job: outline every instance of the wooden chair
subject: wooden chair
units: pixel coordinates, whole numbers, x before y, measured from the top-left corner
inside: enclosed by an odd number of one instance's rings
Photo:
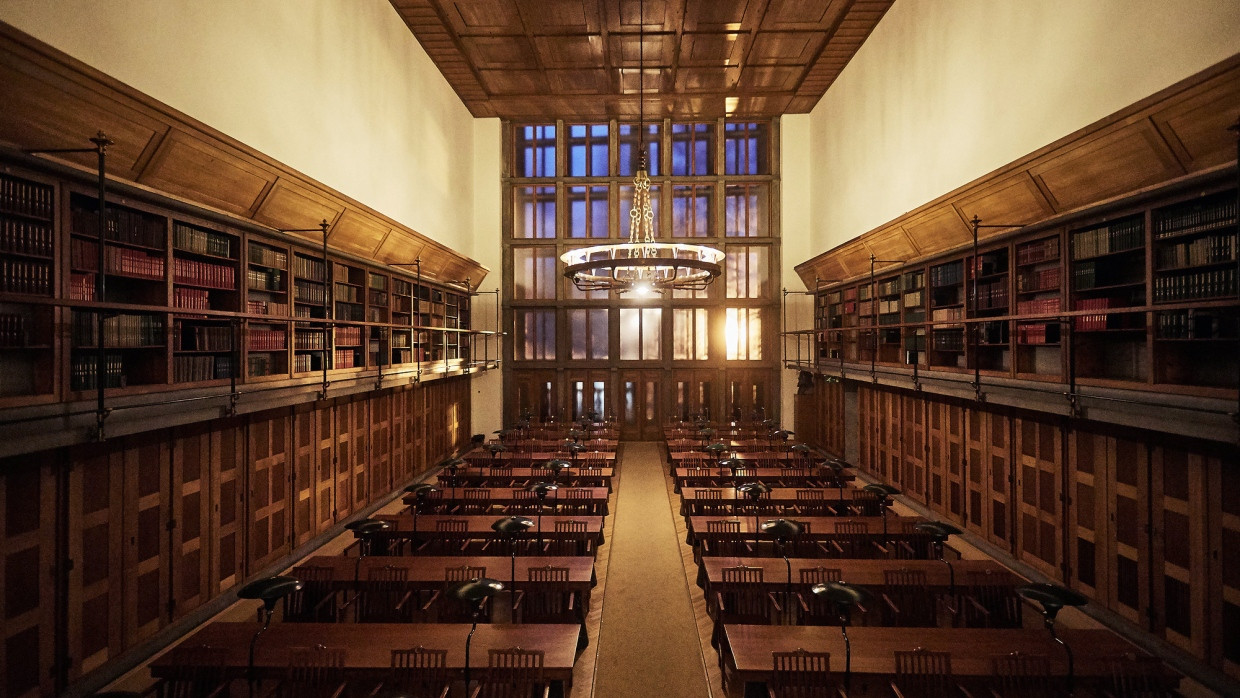
[[[519,647],[515,647],[508,649],[488,650],[488,665],[475,694],[476,698],[531,698],[535,696],[550,697],[550,682],[544,678],[544,652],[540,650],[525,650]]]
[[[561,513],[569,515],[596,515],[597,513],[592,491],[584,488],[569,488],[559,491],[559,506]]]
[[[474,609],[472,605],[453,597],[450,593],[452,587],[457,583],[486,577],[487,568],[462,565],[458,567],[446,567],[444,577],[444,586],[441,592],[436,592],[424,606],[423,610],[429,609],[438,599],[442,599],[436,606],[436,616],[437,622],[451,623],[456,622],[472,622]],[[488,599],[483,602],[479,616],[479,622],[489,622],[491,607]]]
[[[824,490],[820,489],[795,489],[796,504],[793,507],[797,514],[804,516],[821,516],[826,515],[826,505],[824,499]]]
[[[724,515],[728,513],[722,503],[722,490],[713,488],[694,488],[693,494],[694,499],[689,511],[689,515],[705,516]]]
[[[471,540],[468,531],[468,521],[464,519],[441,519],[436,521],[434,535],[422,546],[435,555],[457,555],[464,554],[467,550]]]
[[[881,512],[880,497],[874,492],[863,489],[853,489],[851,493],[852,502],[849,508],[852,515],[857,516],[879,516]]]
[[[966,627],[1023,628],[1023,606],[1011,583],[1011,574],[1005,571],[975,570],[966,573],[964,592],[957,605],[958,610],[957,624]]]
[[[788,487],[803,487],[809,484],[809,479],[810,473],[809,469],[801,467],[783,467],[778,481],[781,486]]]
[[[313,566],[298,566],[293,573],[303,584],[302,588],[284,597],[283,618],[285,622],[335,622],[338,618],[338,593],[333,587],[332,571],[331,567]]]
[[[405,692],[416,698],[448,698],[451,686],[451,676],[446,665],[447,649],[429,649],[419,646],[411,649],[391,651],[391,674],[384,686]]]
[[[1008,654],[992,656],[992,674],[989,684],[989,688],[992,698],[1051,698],[1064,694],[1063,686],[1058,685],[1058,678],[1051,675],[1049,660],[1045,655],[1030,655],[1017,652]]]
[[[838,568],[826,568],[821,566],[814,568],[801,568],[800,573],[800,583],[796,594],[799,607],[799,614],[798,623],[802,625],[839,625],[839,619],[833,604],[810,591],[814,585],[833,581],[842,581],[842,570]]]
[[[409,622],[413,620],[413,592],[408,582],[408,568],[389,566],[371,569],[357,596],[356,622],[388,623]]]
[[[605,461],[585,460],[583,466],[578,469],[576,475],[571,479],[570,483],[572,487],[599,487],[604,486],[603,479],[603,469],[605,466]]]
[[[492,487],[524,487],[527,482],[523,480],[519,482],[514,479],[513,468],[510,464],[503,466],[491,466],[488,479]]]
[[[1167,698],[1177,695],[1174,691],[1174,681],[1170,679],[1160,660],[1154,657],[1146,655],[1125,654],[1106,660],[1110,675],[1109,685],[1100,692],[1107,698]]]
[[[160,698],[214,698],[218,696],[227,696],[230,682],[226,677],[224,669],[227,652],[225,648],[200,645],[198,646],[177,648],[178,662],[169,668],[167,675],[154,686],[154,694]]]
[[[593,555],[592,541],[589,535],[587,522],[577,520],[555,521],[554,529],[557,535],[547,542],[547,552],[552,555],[561,556]]]
[[[537,514],[539,503],[535,492],[529,491],[522,488],[513,488],[511,491],[513,503],[508,506],[507,510],[509,514],[516,515],[532,515]]]
[[[576,594],[568,588],[569,568],[548,566],[528,569],[528,584],[520,593],[514,609],[521,611],[521,623],[575,623],[580,621],[579,613],[580,608],[576,601]]]
[[[897,559],[935,559],[934,548],[931,536],[927,533],[917,529],[918,522],[909,522],[905,521],[901,530],[899,539],[890,544],[890,554]]]
[[[836,686],[830,668],[830,652],[810,652],[799,648],[790,652],[772,652],[772,672],[768,683],[768,698],[838,698],[841,694]]]
[[[883,625],[903,627],[937,627],[938,598],[928,590],[925,572],[921,570],[895,569],[884,571],[884,588],[882,593]]]
[[[458,509],[458,513],[469,515],[480,515],[488,513],[491,509],[491,491],[487,488],[464,488],[462,495],[463,502]]]
[[[911,651],[895,651],[895,677],[891,684],[892,691],[897,698],[947,698],[951,696],[963,696],[971,698],[971,694],[957,684],[952,676],[951,655],[947,652],[934,652],[919,647]]]
[[[277,688],[277,695],[283,698],[335,698],[345,694],[348,688],[344,673],[344,667],[346,652],[344,648],[328,648],[321,645],[311,647],[290,647],[289,652],[289,663],[282,680]]]
[[[715,621],[714,645],[718,648],[724,624],[747,624],[760,625],[771,624],[775,613],[782,614],[783,609],[775,592],[767,591],[763,579],[763,568],[757,567],[738,566],[722,568],[722,580],[715,592],[713,602]]]
[[[707,522],[707,537],[702,540],[700,545],[699,556],[716,556],[735,557],[747,552],[746,544],[740,539],[740,522],[735,520],[713,520]]]
[[[834,522],[834,534],[827,544],[827,550],[837,557],[843,558],[870,559],[877,557],[885,557],[887,549],[873,539],[865,523],[852,521]]]

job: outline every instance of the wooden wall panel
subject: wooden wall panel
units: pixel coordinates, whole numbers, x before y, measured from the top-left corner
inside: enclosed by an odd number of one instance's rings
[[[1207,478],[1207,510],[1210,571],[1206,620],[1210,637],[1207,656],[1213,666],[1220,667],[1233,678],[1240,679],[1240,553],[1240,486],[1240,460],[1233,453],[1231,457],[1209,457]]]
[[[927,402],[914,395],[901,395],[899,399],[901,412],[900,419],[902,454],[898,467],[902,474],[903,492],[911,498],[923,504],[929,504],[930,500],[928,491],[927,460],[929,449],[927,430]]]
[[[56,508],[56,462],[16,458],[0,461],[0,518],[3,525],[0,534],[0,612],[3,646],[0,657],[0,693],[13,698],[28,698],[53,694],[53,666],[55,655],[56,570],[64,571],[57,554]]]
[[[967,528],[983,536],[986,540],[1010,552],[1015,553],[1012,530],[1011,489],[1012,485],[1011,466],[1010,420],[1006,415],[970,407],[966,412],[966,456],[967,464],[966,496]]]
[[[212,425],[199,424],[173,430],[171,434],[171,519],[173,523],[170,533],[171,567],[171,618],[182,616],[215,596],[212,582],[213,548],[210,542],[214,537],[212,523],[213,497],[212,482]]]
[[[1049,577],[1062,580],[1062,561],[1063,509],[1062,505],[1063,471],[1063,432],[1058,424],[1026,417],[1013,419],[1015,438],[1015,535],[1020,558]]]
[[[927,455],[928,505],[962,527],[965,521],[965,497],[964,411],[960,406],[942,401],[927,401],[928,419],[928,451]]]
[[[114,444],[75,448],[69,457],[72,463],[68,478],[67,549],[71,567],[67,577],[68,591],[67,627],[69,678],[74,679],[97,669],[123,649],[122,620],[125,534],[121,509],[124,501],[124,475],[123,452]]]
[[[1114,439],[1100,434],[1075,429],[1069,436],[1067,491],[1069,502],[1066,534],[1069,571],[1067,582],[1073,588],[1110,607],[1112,566],[1110,562],[1113,545],[1110,511],[1110,485],[1111,465],[1114,461]]]
[[[123,500],[125,546],[124,563],[124,645],[128,647],[148,638],[167,623],[170,563],[168,495],[170,491],[170,455],[165,433],[128,437],[124,454],[124,491]]]
[[[1157,504],[1151,507],[1150,600],[1153,612],[1148,614],[1152,630],[1173,644],[1197,656],[1208,656],[1210,641],[1210,620],[1219,614],[1209,593],[1219,560],[1211,560],[1210,532],[1220,524],[1217,508],[1210,502],[1221,494],[1210,486],[1215,473],[1222,465],[1221,459],[1183,448],[1157,445],[1150,450],[1150,501]],[[1236,555],[1234,548],[1227,557]]]
[[[415,441],[412,435],[413,421],[410,396],[413,390],[408,387],[394,390],[391,397],[392,413],[391,428],[392,438],[391,466],[394,482],[403,486],[411,479],[414,467]]]
[[[246,465],[248,457],[245,421],[239,418],[214,421],[211,446],[212,460],[212,530],[211,543],[214,547],[212,558],[212,577],[215,593],[222,593],[240,584],[245,575],[245,555],[246,529],[245,506]]]
[[[289,490],[290,445],[292,416],[290,412],[279,410],[253,416],[248,424],[249,466],[246,472],[248,479],[247,511],[248,515],[247,571],[259,569],[289,552],[290,510],[291,496]]]
[[[845,449],[844,420],[844,392],[842,383],[815,375],[813,379],[812,387],[806,392],[799,391],[794,397],[793,427],[798,440],[824,449],[840,457],[844,457]]]
[[[311,404],[295,407],[293,417],[293,465],[292,469],[293,491],[293,504],[292,525],[294,546],[306,543],[332,521],[329,495],[324,502],[320,500],[319,443],[318,427],[321,409]],[[325,504],[327,510],[325,518],[323,510]]]
[[[392,409],[393,397],[388,393],[377,393],[370,401],[369,415],[370,449],[368,468],[369,476],[369,491],[367,499],[372,500],[391,491],[394,485],[392,469]]]

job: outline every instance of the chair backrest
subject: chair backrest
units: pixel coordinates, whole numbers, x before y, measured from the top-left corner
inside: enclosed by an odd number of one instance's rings
[[[694,498],[698,500],[707,500],[712,501],[721,500],[722,490],[718,489],[694,489]]]
[[[801,478],[807,478],[810,473],[807,468],[790,466],[787,466],[782,469],[781,477],[785,477],[790,479]]]
[[[954,694],[950,652],[931,651],[919,647],[909,651],[895,651],[895,678],[892,684],[898,686],[906,698],[937,698]]]
[[[444,571],[445,575],[445,582],[449,584],[483,578],[486,577],[487,568],[462,565],[457,567],[446,567]]]
[[[827,568],[819,566],[814,568],[802,568],[799,573],[800,575],[800,582],[805,585],[811,585],[835,581],[841,581],[842,577],[842,570],[838,568]]]
[[[889,588],[896,587],[925,589],[927,585],[927,578],[925,570],[901,569],[889,569],[883,570],[884,580],[884,584]]]
[[[553,528],[557,532],[580,533],[588,533],[588,525],[586,521],[574,520],[556,520]]]
[[[569,488],[564,490],[563,491],[563,498],[570,500],[593,500],[593,491],[585,488]]]
[[[513,469],[511,465],[499,466],[498,464],[490,467],[489,476],[493,478],[511,478],[513,473]]]
[[[799,648],[790,652],[772,652],[772,674],[768,685],[770,695],[776,698],[834,698],[836,691],[830,670],[830,652],[810,652]]]
[[[745,584],[761,584],[763,581],[763,568],[759,567],[739,566],[734,567],[727,567],[722,569],[722,577],[724,585]]]
[[[420,646],[409,649],[391,650],[391,683],[399,689],[417,696],[439,696],[451,680],[446,663],[447,649],[429,649]]]
[[[864,535],[868,533],[868,527],[864,522],[848,521],[834,522],[834,533],[841,535],[849,535],[853,536],[860,535]]]
[[[544,567],[533,567],[528,569],[528,582],[533,583],[567,582],[569,578],[569,569],[566,567],[555,567],[548,565]]]
[[[288,696],[308,697],[329,696],[334,695],[344,679],[344,667],[346,652],[345,648],[328,648],[322,645],[318,645],[311,647],[289,647],[289,661],[281,691]]]
[[[1016,652],[992,656],[992,670],[991,685],[1005,698],[1035,698],[1035,696],[1046,695],[1052,690],[1052,679],[1048,657],[1044,655],[1033,655]]]
[[[284,597],[284,610],[283,619],[287,622],[330,622],[335,620],[336,611],[335,604],[327,601],[328,597],[334,595],[332,587],[332,568],[324,566],[313,566],[307,565],[294,568],[294,574],[303,584],[301,589]]]
[[[707,533],[724,533],[739,534],[740,530],[740,522],[735,520],[712,520],[707,522]]]
[[[880,500],[877,493],[863,489],[851,489],[852,507],[859,515],[866,516],[875,516],[880,514]]]
[[[965,587],[970,597],[981,607],[982,611],[978,611],[972,604],[965,604],[962,608],[965,626],[976,626],[1010,628],[1018,628],[1023,626],[1023,605],[1015,590],[1011,574],[1005,570],[971,570],[965,573]]]
[[[181,647],[176,650],[177,662],[168,669],[160,691],[160,698],[196,698],[209,694],[226,682],[224,669],[227,653],[226,648],[201,645]]]
[[[821,489],[796,489],[795,496],[797,501],[811,501],[820,502],[824,500],[824,491]]]
[[[463,488],[463,499],[467,501],[489,501],[491,497],[491,492],[489,488]]]
[[[444,532],[465,533],[468,529],[468,521],[464,519],[440,519],[435,522],[435,528],[436,532]]]
[[[1125,655],[1109,658],[1107,664],[1111,677],[1110,685],[1111,693],[1115,698],[1162,698],[1175,695],[1172,691],[1173,684],[1159,659],[1148,655],[1125,654]]]
[[[544,652],[540,650],[525,650],[519,647],[488,651],[488,668],[479,686],[479,694],[481,698],[529,698],[533,693],[535,688],[543,685]]]

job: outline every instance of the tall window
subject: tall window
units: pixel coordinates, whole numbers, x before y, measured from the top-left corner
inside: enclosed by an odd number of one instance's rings
[[[642,360],[649,361],[661,359],[661,330],[662,308],[620,308],[620,360]]]
[[[729,184],[725,186],[725,235],[731,237],[762,237],[770,235],[767,230],[769,217],[768,206],[769,197],[767,185],[759,183],[750,184]]]
[[[671,237],[714,237],[712,207],[714,185],[675,185],[672,190],[672,224]]]
[[[710,175],[714,173],[713,163],[714,125],[707,123],[673,123],[671,130],[672,141],[671,150],[672,161],[671,174],[677,176]]]
[[[639,154],[637,149],[640,131],[636,124],[619,124],[618,129],[618,175],[626,177],[631,177],[635,175],[638,166]],[[660,123],[647,123],[645,127],[645,136],[644,140],[646,149],[648,173],[651,177],[660,176]]]
[[[556,177],[556,127],[552,125],[527,125],[515,129],[515,161],[514,174],[519,177]]]
[[[567,206],[568,210],[567,228],[569,238],[609,238],[609,227],[608,217],[609,211],[608,186],[602,184],[596,186],[572,186],[568,188]]]
[[[605,308],[593,308],[589,309],[572,309],[568,310],[571,340],[571,359],[602,360],[607,359],[609,354],[609,339],[608,330],[609,310]]]
[[[768,124],[761,122],[727,122],[724,129],[725,175],[764,175],[770,173],[767,152]]]
[[[757,308],[727,308],[725,315],[725,336],[726,356],[729,361],[740,360],[754,361],[762,359],[762,333],[761,310]]]
[[[609,150],[608,141],[609,129],[608,124],[573,124],[568,127],[567,147],[569,176],[576,177],[600,177],[608,175],[608,158]]]
[[[556,273],[555,247],[513,247],[513,299],[555,299]]]
[[[554,360],[556,356],[555,345],[556,333],[555,310],[524,310],[515,313],[515,332],[516,359],[527,360]]]
[[[707,318],[709,312],[704,308],[674,308],[673,313],[673,360],[697,360],[704,361],[709,359],[708,349],[709,339]]]
[[[556,192],[554,187],[542,186],[529,186],[514,188],[514,207],[513,238],[527,238],[550,239],[556,237]]]
[[[768,284],[770,271],[769,248],[763,245],[729,245],[726,249],[724,276],[727,298],[767,298],[769,293]]]

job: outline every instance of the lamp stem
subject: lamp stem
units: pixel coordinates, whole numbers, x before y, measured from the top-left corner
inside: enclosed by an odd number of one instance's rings
[[[264,622],[262,628],[254,634],[249,647],[247,669],[247,673],[248,695],[252,697],[255,693],[256,683],[255,656],[256,644],[260,636],[268,629],[273,613],[272,609],[268,609],[264,606],[260,611],[264,616]]]
[[[470,653],[472,638],[476,630],[478,622],[478,615],[479,611],[476,607],[473,614],[473,623],[467,637],[465,648],[464,681],[465,685],[465,695],[469,696],[470,674]]]
[[[1068,680],[1067,691],[1069,696],[1074,695],[1074,656],[1070,647],[1065,641],[1058,637],[1055,631],[1055,621],[1051,618],[1046,618],[1045,621],[1046,626],[1050,633],[1053,640],[1058,644],[1063,647],[1067,657],[1068,663],[1067,682]]]
[[[781,555],[785,563],[787,575],[786,578],[785,603],[786,608],[785,613],[789,624],[793,623],[792,585],[791,574],[791,563],[786,551],[785,544],[781,541],[776,541],[779,546]]]
[[[851,677],[851,650],[850,639],[847,632],[848,622],[846,616],[841,616],[841,631],[844,642],[846,659],[845,672],[845,687],[846,691],[850,689]]]
[[[515,535],[509,537],[511,559],[510,574],[510,599],[511,603],[510,622],[515,623],[516,593],[515,576],[516,551],[515,542]]]

